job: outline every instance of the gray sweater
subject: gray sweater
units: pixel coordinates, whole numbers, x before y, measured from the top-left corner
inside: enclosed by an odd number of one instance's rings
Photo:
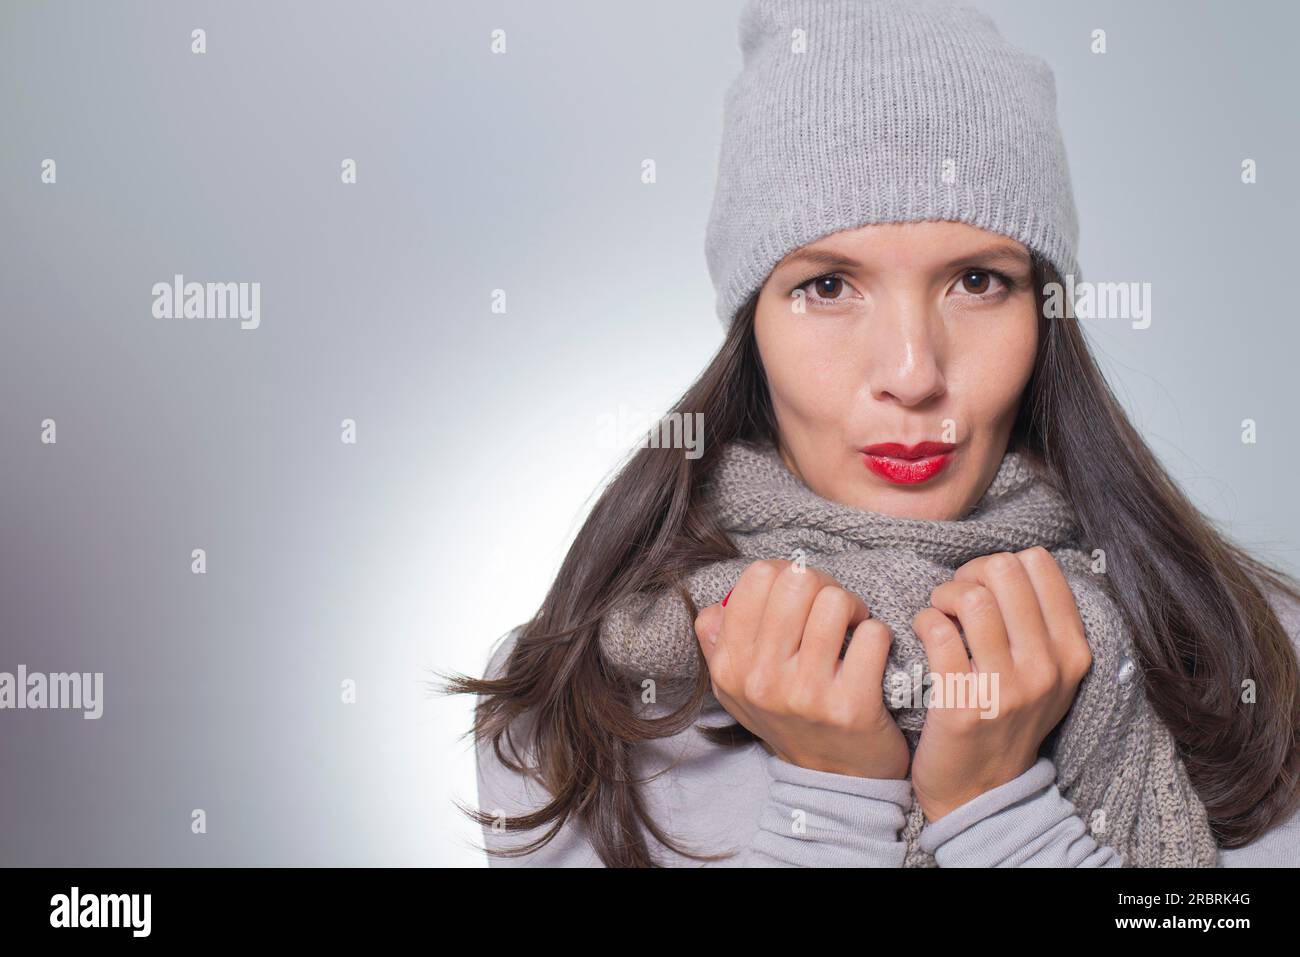
[[[712,745],[693,725],[678,734],[645,744],[639,776],[664,771],[642,786],[652,818],[697,853],[737,852],[710,866],[900,867],[907,845],[898,838],[912,800],[909,780],[862,778],[801,768],[768,753],[758,742],[734,749]],[[1074,807],[1057,789],[1053,762],[1045,756],[1019,777],[981,795],[925,827],[919,841],[941,867],[1118,867],[1123,865],[1116,850],[1095,840]],[[477,746],[479,808],[497,817],[517,815],[544,805],[545,793],[537,782],[501,766],[488,744]],[[1220,867],[1300,866],[1300,816],[1299,812],[1246,847],[1220,850]],[[578,823],[571,819],[554,839],[541,850],[517,859],[488,856],[490,866],[602,866]],[[1300,607],[1275,600],[1274,604],[1300,656]],[[486,826],[483,837],[488,848],[514,846],[542,833],[512,834]],[[724,725],[733,719],[709,694],[697,724]],[[667,866],[709,866],[669,851],[647,837],[657,859]],[[491,657],[487,675],[498,677],[517,633],[510,633]]]

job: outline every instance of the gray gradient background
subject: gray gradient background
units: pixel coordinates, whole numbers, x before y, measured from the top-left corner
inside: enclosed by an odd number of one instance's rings
[[[89,722],[72,712],[0,711],[0,864],[481,864],[476,831],[450,803],[475,800],[468,699],[430,699],[421,682],[430,667],[481,673],[490,644],[533,613],[595,491],[622,453],[597,441],[596,416],[619,409],[661,412],[704,366],[721,340],[702,248],[717,154],[722,93],[738,67],[737,2],[564,2],[388,3],[11,3],[0,5],[0,477],[0,670],[105,671],[105,717]],[[1154,324],[1140,333],[1117,319],[1087,325],[1105,369],[1142,432],[1199,505],[1243,542],[1296,571],[1300,524],[1296,495],[1294,243],[1297,209],[1296,4],[981,2],[1007,36],[1052,64],[1081,221],[1081,265],[1088,279],[1153,283]],[[153,319],[151,285],[178,272],[193,280],[261,282],[262,325]],[[1259,184],[1238,183],[1242,158],[1258,160]],[[208,549],[208,575],[189,573],[192,548]],[[507,30],[509,54],[489,55],[489,32]],[[339,183],[342,158],[359,161],[358,185]],[[339,442],[340,419],[358,420],[358,445]],[[1092,28],[1108,30],[1110,53],[1089,53]],[[58,420],[57,446],[38,442],[43,418]],[[57,159],[58,185],[38,181],[43,158]],[[1259,421],[1257,446],[1238,439],[1244,417]],[[488,311],[495,287],[508,290],[508,315]],[[207,810],[208,834],[190,834],[189,812]],[[189,53],[193,27],[207,29],[208,53]],[[339,703],[342,679],[358,681],[358,703]],[[638,181],[644,157],[657,160],[658,183]]]

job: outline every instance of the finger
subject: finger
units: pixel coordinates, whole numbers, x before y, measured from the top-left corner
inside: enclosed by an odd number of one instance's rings
[[[867,618],[857,624],[845,655],[836,675],[836,681],[843,686],[847,693],[869,695],[883,698],[884,673],[893,639],[892,631],[885,623],[877,619]]]
[[[1055,558],[1044,548],[1037,546],[1018,553],[1017,557],[1021,560],[1037,594],[1047,625],[1049,646],[1060,662],[1076,660],[1084,672],[1091,662],[1091,652],[1073,591]]]
[[[816,595],[805,623],[797,655],[801,672],[832,680],[840,665],[840,656],[848,632],[861,622],[869,618],[868,607],[860,597],[837,585],[825,585]]]
[[[912,620],[913,629],[923,646],[931,671],[941,674],[966,674],[972,671],[972,663],[957,627],[945,613],[932,606],[919,612]]]
[[[803,635],[805,624],[817,594],[830,581],[829,577],[812,568],[792,564],[783,569],[772,582],[758,628],[753,651],[753,661],[774,664],[788,662],[798,651]]]
[[[967,581],[952,580],[937,586],[931,593],[931,606],[957,620],[969,646],[973,670],[982,672],[1010,674],[1013,666],[1007,633],[995,597],[985,586]]]
[[[918,613],[913,620],[913,628],[925,650],[929,669],[928,686],[932,693],[937,693],[939,698],[925,698],[928,707],[933,707],[941,702],[950,707],[958,707],[961,699],[948,701],[949,689],[967,687],[956,681],[977,673],[956,623],[945,613],[932,606]]]
[[[724,611],[717,644],[727,649],[729,659],[745,672],[754,656],[757,635],[772,584],[788,563],[767,560],[753,562],[744,569],[731,593]]]
[[[972,560],[957,570],[954,579],[983,585],[993,594],[1002,617],[1013,662],[1020,666],[1040,664],[1053,659],[1053,652],[1048,646],[1047,627],[1037,593],[1022,562],[1016,554],[1001,552]]]

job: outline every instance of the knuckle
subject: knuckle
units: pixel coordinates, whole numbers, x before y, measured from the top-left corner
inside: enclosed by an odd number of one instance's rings
[[[735,695],[735,686],[726,655],[715,656],[714,660],[708,663],[708,669],[715,688],[721,688],[729,694]]]
[[[1083,623],[1078,617],[1061,626],[1064,632],[1061,642],[1063,649],[1062,659],[1064,663],[1087,670],[1092,664],[1092,654]]]
[[[1041,545],[1035,545],[1019,553],[1020,559],[1027,567],[1035,569],[1047,569],[1056,565],[1056,561],[1045,547]]]
[[[884,639],[892,637],[889,626],[879,619],[869,618],[863,621],[858,627],[856,633],[871,640],[878,639]]]
[[[1001,579],[1011,577],[1021,570],[1020,560],[1011,552],[999,552],[990,556],[986,567],[988,574],[992,577]]]
[[[1093,658],[1090,648],[1086,641],[1080,641],[1070,659],[1070,665],[1071,673],[1079,678],[1086,674],[1092,666]]]
[[[1081,654],[1091,657],[1091,649],[1089,644],[1085,627],[1081,619],[1076,617],[1071,625],[1071,639],[1078,648]]]
[[[743,570],[736,583],[734,591],[741,594],[755,593],[764,595],[768,593],[773,583],[780,573],[780,569],[773,563],[765,560],[752,563]]]
[[[1035,699],[1039,699],[1050,696],[1058,690],[1061,682],[1061,673],[1054,665],[1048,664],[1038,664],[1022,672],[1022,679],[1027,693]]]
[[[775,581],[773,587],[778,587],[791,594],[798,594],[822,587],[816,574],[809,574],[814,570],[806,568],[802,570],[797,566],[789,564],[780,572]]]
[[[770,584],[780,573],[782,567],[772,560],[760,560],[752,563],[742,572],[741,579],[756,584]]]
[[[814,606],[831,617],[838,618],[848,618],[852,613],[856,605],[856,598],[838,584],[825,584],[819,590],[814,600]]]
[[[704,637],[704,629],[711,616],[707,615],[703,612],[695,616],[693,625],[697,635],[702,638]]]
[[[770,675],[765,668],[753,668],[745,677],[742,686],[743,695],[746,700],[765,710],[773,710],[774,685]]]
[[[1000,713],[1009,716],[1021,714],[1035,699],[1027,691],[1022,684],[1017,684],[1005,689],[1001,692]]]
[[[813,681],[799,681],[790,691],[788,698],[788,707],[791,712],[803,718],[811,720],[817,719],[821,715],[823,708],[823,696],[820,690]]]
[[[959,607],[963,613],[969,616],[978,617],[990,611],[995,603],[991,592],[983,586],[977,585],[965,590],[958,600]]]
[[[942,624],[950,624],[949,620],[944,613],[931,606],[921,610],[912,618],[913,630],[919,633],[923,632],[929,634],[937,633]]]
[[[858,724],[858,714],[851,701],[840,699],[825,702],[823,709],[825,723],[832,727],[842,729],[852,728]]]

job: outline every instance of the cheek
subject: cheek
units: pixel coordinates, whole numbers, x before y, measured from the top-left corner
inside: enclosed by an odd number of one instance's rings
[[[954,355],[959,356],[960,368],[953,370],[950,385],[960,382],[962,391],[972,411],[985,421],[1000,420],[1015,410],[1033,369],[1036,347],[1036,327],[1032,311],[1029,316],[988,326],[968,335]]]
[[[833,418],[854,397],[853,368],[845,359],[852,351],[837,345],[834,333],[825,323],[806,316],[770,314],[761,311],[756,318],[755,335],[774,403],[778,409],[808,420]]]

